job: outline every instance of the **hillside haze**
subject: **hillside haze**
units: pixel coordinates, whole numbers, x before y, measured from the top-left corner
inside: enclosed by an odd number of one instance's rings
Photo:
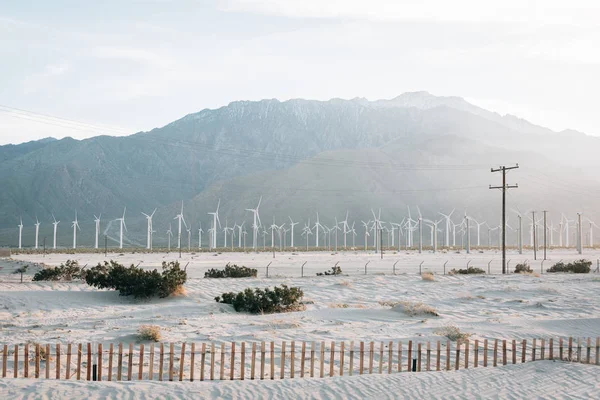
[[[400,222],[410,205],[414,218],[417,206],[431,220],[456,207],[456,222],[465,211],[477,219],[499,222],[499,192],[488,190],[488,184],[501,185],[500,174],[490,174],[490,167],[518,162],[521,168],[508,176],[521,186],[509,194],[509,205],[522,211],[548,209],[557,223],[561,213],[585,212],[587,218],[595,219],[594,205],[600,194],[600,159],[594,156],[600,151],[600,139],[573,131],[555,132],[512,116],[502,116],[471,104],[458,97],[437,97],[425,92],[407,93],[390,100],[368,101],[364,99],[316,101],[298,99],[281,102],[277,100],[238,101],[215,110],[204,110],[184,117],[161,128],[124,137],[101,136],[85,140],[53,139],[0,147],[0,246],[16,246],[19,218],[24,218],[24,246],[31,247],[36,217],[42,223],[40,235],[51,242],[53,214],[59,221],[59,246],[69,246],[72,241],[71,223],[77,210],[82,232],[78,234],[80,247],[91,247],[94,228],[93,216],[102,214],[102,228],[115,243],[117,225],[108,221],[120,217],[127,206],[128,245],[145,244],[145,219],[140,213],[156,210],[154,244],[164,246],[166,230],[184,201],[186,219],[195,231],[201,221],[205,231],[209,225],[208,214],[221,198],[221,223],[245,222],[250,233],[250,215],[244,209],[254,207],[262,195],[261,216],[264,224],[289,222],[288,216],[302,222],[295,230],[298,237],[305,219],[319,217],[330,226],[349,212],[351,221],[371,218],[371,211],[381,208],[383,221]]]

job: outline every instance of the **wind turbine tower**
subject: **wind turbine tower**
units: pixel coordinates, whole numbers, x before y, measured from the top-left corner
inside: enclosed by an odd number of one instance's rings
[[[216,248],[217,238],[217,223],[221,228],[220,220],[218,215],[220,204],[220,200],[219,198],[216,211],[208,213],[208,215],[213,215],[212,238],[211,248]]]
[[[95,227],[95,249],[98,249],[99,245],[99,237],[100,225],[100,221],[101,213],[99,218],[94,215]]]
[[[23,225],[22,218],[21,216],[20,223],[18,226],[19,230],[19,234],[18,247],[20,250],[22,247],[22,237]]]
[[[115,220],[120,222],[120,231],[119,248],[122,249],[123,247],[123,235],[124,231],[127,232],[127,228],[125,222],[125,218],[126,208],[125,206],[123,216],[120,218],[119,218]]]
[[[254,209],[246,209],[246,211],[249,211],[253,213],[253,226],[252,224],[253,232],[253,248],[256,252],[258,245],[258,236],[259,228],[261,227],[261,223],[259,215],[259,208],[262,200],[262,196],[261,196],[258,203],[256,208]],[[240,241],[241,239],[241,230],[240,232]]]
[[[40,223],[36,216],[36,220],[35,229],[36,227],[35,234],[35,248],[38,249],[39,239],[39,233]]]
[[[294,248],[294,229],[295,225],[299,224],[299,222],[294,222],[291,217],[289,217],[290,221],[291,239],[291,247]]]
[[[76,249],[77,247],[77,229],[81,230],[78,223],[77,212],[75,214],[75,219],[72,223],[73,233],[73,249]]]
[[[148,226],[147,227],[147,249],[151,250],[152,248],[153,225],[153,217],[156,211],[156,209],[149,215],[142,212],[142,214],[146,217]]]
[[[178,220],[178,249],[181,249],[181,241],[182,229],[182,225],[186,223],[185,222],[183,214],[183,202],[182,200],[181,211],[181,212],[173,219]]]
[[[54,239],[53,244],[53,248],[56,249],[57,247],[57,228],[60,221],[56,221],[56,220],[53,214],[53,221],[54,219],[53,226],[53,237]]]

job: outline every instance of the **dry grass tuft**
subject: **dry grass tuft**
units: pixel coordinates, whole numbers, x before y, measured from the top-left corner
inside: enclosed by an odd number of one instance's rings
[[[331,303],[327,306],[329,306],[329,308],[349,308],[350,306],[348,304],[344,303]]]
[[[187,296],[187,292],[186,288],[182,285],[179,285],[172,294],[172,296],[176,297],[183,296]]]
[[[472,334],[461,332],[459,328],[455,326],[450,325],[448,326],[444,326],[439,328],[434,331],[435,334],[442,336],[444,336],[453,341],[460,341],[468,339]]]
[[[350,288],[352,287],[352,283],[349,281],[343,281],[339,283],[339,285],[344,286]]]
[[[422,274],[422,280],[427,281],[435,281],[435,278],[433,273],[429,272],[426,272]]]
[[[421,316],[425,315],[440,316],[436,309],[432,307],[421,302],[415,302],[403,301],[398,303],[398,305],[394,306],[393,310],[397,311],[401,311],[411,316]]]
[[[377,302],[382,306],[387,307],[394,307],[401,303],[398,301],[385,300],[381,300]]]
[[[533,272],[521,272],[517,274],[522,275],[533,277],[537,277],[538,279],[541,275],[539,273],[535,272],[531,271]]]
[[[150,341],[159,342],[161,339],[161,327],[154,325],[142,325],[138,330],[138,339],[141,341]]]

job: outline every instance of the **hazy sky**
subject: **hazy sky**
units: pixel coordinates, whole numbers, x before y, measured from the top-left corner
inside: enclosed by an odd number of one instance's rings
[[[441,0],[195,0],[121,0],[87,1],[0,1],[0,144],[21,142],[48,136],[81,138],[102,134],[125,134],[160,126],[203,108],[216,108],[235,100],[307,98],[324,100],[334,97],[392,98],[406,91],[425,90],[437,95],[457,95],[486,108],[503,113],[511,113],[557,130],[571,128],[600,136],[600,113],[597,109],[600,82],[600,0],[503,0],[499,1]],[[109,128],[104,129],[25,114],[5,107],[12,107]]]

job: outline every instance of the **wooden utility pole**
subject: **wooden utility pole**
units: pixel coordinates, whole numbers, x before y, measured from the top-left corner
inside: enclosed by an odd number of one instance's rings
[[[535,218],[535,211],[532,211],[532,220],[533,242],[534,256],[534,260],[537,260],[537,239],[536,235],[537,231],[537,226]]]
[[[492,173],[502,171],[502,186],[497,186],[493,187],[490,185],[489,189],[502,189],[502,273],[506,275],[506,193],[507,189],[518,188],[518,184],[512,185],[506,185],[506,173],[508,170],[520,168],[517,163],[516,165],[511,167],[501,166],[496,169],[492,168],[491,171]]]
[[[546,260],[547,244],[547,211],[543,211],[544,234],[543,239],[544,237],[544,260]]]

